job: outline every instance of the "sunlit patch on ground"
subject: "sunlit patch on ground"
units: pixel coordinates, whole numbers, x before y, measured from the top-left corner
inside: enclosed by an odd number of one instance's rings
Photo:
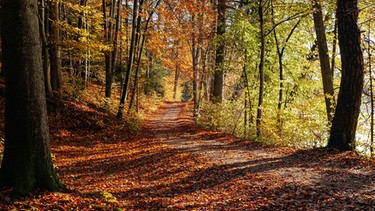
[[[6,190],[0,191],[0,198],[4,203],[0,204],[0,209],[67,210],[71,209],[86,210],[108,210],[119,208],[126,210],[229,210],[286,210],[290,209],[313,210],[368,210],[375,207],[375,187],[374,162],[363,159],[349,152],[336,154],[323,149],[307,150],[299,150],[291,148],[271,146],[239,139],[223,133],[205,130],[197,127],[192,119],[190,103],[174,103],[168,102],[154,115],[146,118],[140,132],[135,136],[129,135],[126,128],[116,126],[116,120],[110,118],[103,113],[96,113],[95,108],[83,109],[86,113],[80,114],[80,121],[75,123],[67,121],[64,127],[60,126],[52,136],[52,148],[56,169],[62,181],[71,191],[67,193],[47,193],[35,192],[25,199],[12,203],[1,197]],[[71,108],[72,114],[65,114],[62,118],[77,115],[81,108]],[[95,119],[100,119],[107,123],[99,126]]]

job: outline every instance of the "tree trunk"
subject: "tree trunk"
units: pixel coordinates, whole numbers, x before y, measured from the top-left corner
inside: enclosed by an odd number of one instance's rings
[[[217,30],[216,34],[219,38],[219,40],[217,44],[216,54],[215,65],[215,69],[213,89],[213,99],[212,97],[213,102],[220,102],[223,100],[224,96],[223,97],[224,91],[224,66],[224,55],[225,45],[222,37],[221,36],[225,34],[226,29],[226,20],[225,16],[226,12],[226,0],[218,0],[217,11]]]
[[[264,74],[265,54],[265,40],[264,25],[263,4],[264,4],[263,0],[259,0],[258,11],[259,15],[260,33],[261,46],[260,53],[259,74],[259,84],[260,82],[259,89],[258,106],[257,110],[256,125],[256,134],[259,139],[261,136],[261,129],[262,109],[263,102],[264,88]]]
[[[131,41],[129,49],[128,60],[126,72],[125,83],[124,81],[122,93],[120,98],[120,102],[117,114],[117,119],[122,119],[123,113],[124,104],[128,94],[128,89],[130,78],[131,70],[133,66],[136,42],[136,33],[137,23],[136,25],[138,14],[138,8],[139,8],[138,4],[138,0],[134,0],[133,5],[133,15],[132,26]],[[141,6],[143,1],[142,0],[140,5]]]
[[[144,45],[146,38],[145,34],[142,35],[142,40],[139,46],[139,50],[136,63],[136,70],[134,78],[134,85],[133,87],[131,99],[129,105],[128,114],[129,114],[132,108],[135,98],[135,96],[138,96],[138,91],[139,83],[138,85],[139,74],[141,66],[142,53]],[[146,26],[145,31],[147,28],[147,26]],[[138,32],[140,32],[139,29]],[[141,37],[140,35],[139,37]],[[136,110],[138,110],[137,108]]]
[[[109,99],[111,98],[112,84],[113,79],[112,68],[112,55],[110,51],[106,51],[104,52],[105,66],[105,97]],[[111,20],[108,20],[108,16],[106,6],[106,0],[102,0],[103,17],[104,21],[103,25],[104,29],[104,38],[107,43],[107,44],[111,44],[110,28],[110,24]]]
[[[339,44],[341,53],[342,69],[342,74],[340,87],[335,114],[333,119],[328,147],[336,148],[340,150],[351,150],[355,149],[355,137],[359,113],[360,113],[361,97],[363,89],[364,69],[364,65],[363,54],[361,48],[361,35],[357,23],[359,10],[358,9],[358,0],[337,0],[337,7],[338,31]]]
[[[196,117],[198,116],[199,98],[199,63],[201,51],[199,35],[200,31],[199,27],[197,27],[197,22],[200,22],[199,18],[196,18],[196,15],[193,15],[192,20],[193,35],[192,36],[192,47],[193,77],[193,99],[194,105],[193,116]],[[197,31],[198,33],[195,32]]]
[[[112,56],[111,61],[111,73],[112,75],[115,71],[117,64],[118,59],[119,37],[121,21],[121,13],[122,7],[121,0],[118,0],[117,7],[116,24],[114,38],[112,42],[113,44]],[[112,82],[112,76],[111,78],[111,84]]]
[[[273,33],[275,41],[277,54],[278,55],[279,75],[279,94],[278,105],[277,104],[278,111],[277,116],[278,126],[277,124],[279,134],[281,137],[283,127],[282,112],[282,107],[284,99],[284,74],[283,57],[285,50],[285,48],[287,44],[293,33],[301,21],[299,19],[297,22],[291,30],[288,35],[283,45],[281,45],[279,39],[277,35],[277,30],[278,29],[274,28]],[[274,7],[272,4],[272,22],[275,27],[277,25],[276,24],[274,20]],[[286,107],[286,102],[284,104]]]
[[[51,77],[51,83],[52,91],[60,91],[62,87],[61,60],[60,34],[59,27],[58,28],[59,14],[59,6],[57,1],[50,0],[49,2],[50,12],[49,23],[50,21],[50,34],[49,41],[51,48],[50,47]]]
[[[51,157],[49,135],[44,85],[43,81],[42,52],[38,22],[37,0],[3,0],[1,10],[1,20],[3,44],[3,65],[6,76],[6,97],[5,120],[5,142],[4,155],[0,171],[0,182],[2,186],[12,187],[14,196],[17,197],[28,193],[32,190],[38,188],[54,191],[59,190],[62,186],[54,170]]]
[[[177,91],[179,82],[179,78],[180,72],[178,65],[176,65],[175,70],[174,84],[173,91],[173,97],[176,102],[177,99]]]
[[[84,27],[84,12],[82,12],[78,18],[78,28],[83,29]],[[87,6],[87,1],[89,0],[80,0],[80,1],[79,5],[83,6]],[[52,0],[48,0],[50,1]]]
[[[371,101],[370,102],[371,104],[370,109],[371,107],[370,118],[370,156],[373,157],[374,155],[374,108],[375,110],[374,103],[374,97],[373,86],[372,67],[372,56],[371,47],[372,49],[371,42],[371,22],[368,22],[368,36],[367,34],[368,44],[367,48],[368,54],[368,59],[367,57],[368,63],[368,67],[370,86],[370,97]]]
[[[47,3],[43,0],[41,0],[40,3],[40,15],[39,13],[40,19],[39,24],[40,34],[42,42],[42,48],[43,68],[43,72],[45,81],[44,82],[47,97],[48,96],[52,96],[53,94],[51,83],[50,55],[49,55],[47,34],[48,34],[47,26],[48,26],[49,14],[48,10],[44,9],[47,7]]]
[[[327,114],[327,118],[329,123],[332,121],[334,112],[334,98],[333,75],[333,71],[330,67],[330,58],[329,60],[327,41],[325,31],[325,26],[324,26],[322,10],[319,0],[313,0],[312,5],[313,3],[313,15],[315,31],[316,31],[318,50],[319,56],[321,69],[323,85],[323,89],[325,97],[325,101]]]

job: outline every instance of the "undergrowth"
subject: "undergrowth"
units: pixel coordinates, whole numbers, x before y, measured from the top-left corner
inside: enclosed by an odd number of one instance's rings
[[[290,107],[279,112],[276,108],[269,106],[263,107],[263,115],[260,128],[261,132],[261,137],[256,137],[256,111],[254,108],[245,110],[242,99],[237,100],[225,101],[219,103],[203,102],[199,113],[198,122],[202,127],[214,130],[221,131],[231,134],[241,138],[255,140],[263,143],[272,144],[283,146],[289,146],[305,148],[314,148],[324,146],[328,137],[328,127],[317,117],[322,115],[314,114],[320,111],[302,112],[298,106]],[[245,112],[247,114],[246,125],[245,122]]]

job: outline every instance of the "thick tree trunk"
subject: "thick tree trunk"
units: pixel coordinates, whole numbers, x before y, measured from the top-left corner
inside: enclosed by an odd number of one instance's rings
[[[320,62],[322,77],[323,85],[323,89],[325,97],[325,101],[328,121],[330,124],[333,118],[334,108],[334,98],[333,75],[333,71],[330,67],[330,58],[329,60],[327,41],[325,31],[325,26],[324,26],[322,10],[319,0],[313,0],[313,9],[314,9],[313,13],[314,25],[316,33],[317,39],[318,50]]]
[[[4,155],[0,171],[0,182],[2,186],[6,186],[13,187],[13,193],[17,196],[25,194],[36,188],[40,188],[54,191],[58,190],[62,186],[53,168],[50,149],[49,136],[45,96],[45,91],[43,83],[42,51],[38,23],[38,11],[37,0],[3,0],[1,10],[1,20],[3,44],[3,65],[6,76],[6,97],[5,120],[5,142]]]
[[[336,148],[342,150],[353,150],[355,147],[355,137],[359,113],[360,113],[361,98],[363,90],[364,70],[364,66],[363,55],[361,47],[361,35],[357,23],[359,10],[358,9],[358,0],[337,0],[338,33],[342,64],[342,74],[340,87],[335,114],[332,123],[331,132],[328,147]]]
[[[215,69],[213,89],[213,96],[212,100],[215,102],[220,102],[223,100],[224,96],[224,72],[223,68],[224,60],[224,55],[225,45],[223,41],[221,36],[225,34],[226,29],[226,20],[225,16],[226,12],[226,0],[218,0],[217,11],[217,19],[218,19],[216,36],[218,36],[219,40],[217,44],[216,55],[215,65]]]

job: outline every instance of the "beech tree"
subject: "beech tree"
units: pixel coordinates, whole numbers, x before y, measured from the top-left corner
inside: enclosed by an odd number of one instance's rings
[[[224,73],[223,66],[225,57],[224,56],[225,44],[223,40],[220,36],[222,36],[225,34],[226,24],[226,20],[225,16],[226,12],[226,0],[218,0],[217,7],[217,30],[216,34],[219,38],[220,39],[217,45],[216,51],[215,70],[214,78],[213,91],[213,101],[216,102],[220,102],[223,100],[224,88]]]
[[[361,99],[363,90],[364,78],[364,64],[363,55],[361,47],[361,35],[357,23],[359,11],[357,0],[337,0],[338,37],[341,54],[342,68],[342,72],[340,88],[338,96],[337,105],[332,124],[328,146],[342,150],[351,150],[355,148],[355,137],[359,113],[360,113]]]
[[[334,108],[334,101],[333,96],[334,98],[333,75],[333,68],[330,68],[330,62],[328,52],[327,38],[326,37],[323,16],[322,8],[319,0],[312,0],[313,8],[313,13],[314,27],[316,32],[316,36],[319,56],[322,76],[324,95],[325,93],[325,100],[327,115],[328,122],[331,122],[333,118]]]
[[[139,14],[141,7],[143,4],[143,0],[139,0],[141,1],[139,2],[136,0],[133,3],[132,27],[131,38],[127,63],[126,72],[126,76],[125,81],[123,85],[122,93],[120,98],[120,102],[117,114],[117,119],[121,119],[123,115],[123,110],[125,102],[127,98],[131,71],[133,67],[135,52],[137,36],[137,31],[139,34],[139,29],[141,29],[137,27],[137,21],[140,25],[140,18]]]
[[[121,24],[121,19],[122,1],[111,0],[109,3],[105,0],[103,0],[102,5],[104,21],[104,37],[107,44],[113,45],[111,50],[105,52],[105,71],[106,75],[105,98],[111,98],[111,93],[113,80],[113,76],[115,72],[116,67],[118,58],[119,40],[119,36]],[[110,5],[109,14],[107,14],[107,5]]]
[[[259,34],[261,45],[260,51],[259,72],[259,91],[258,104],[256,122],[256,133],[258,138],[262,137],[261,136],[261,132],[262,112],[262,107],[264,96],[265,76],[264,78],[265,57],[265,46],[266,42],[265,37],[264,26],[265,22],[264,17],[264,11],[265,3],[263,0],[259,0],[258,7],[259,22],[260,34]]]
[[[62,186],[57,175],[54,171],[51,156],[49,138],[49,130],[47,116],[42,59],[42,46],[39,34],[38,19],[38,11],[37,0],[3,0],[1,8],[1,25],[3,61],[3,67],[5,72],[6,82],[5,128],[5,138],[4,153],[0,173],[0,186],[13,187],[13,193],[15,197],[26,194],[36,188],[46,189],[52,191],[59,190]]]
[[[50,41],[49,42],[51,46],[50,48],[51,66],[51,83],[52,91],[60,91],[62,88],[63,83],[62,80],[62,75],[61,71],[62,71],[61,61],[60,32],[58,24],[60,15],[58,14],[60,13],[59,6],[60,3],[56,1],[52,0],[50,0],[49,2],[48,0],[50,10],[49,17],[50,32],[49,37]]]

